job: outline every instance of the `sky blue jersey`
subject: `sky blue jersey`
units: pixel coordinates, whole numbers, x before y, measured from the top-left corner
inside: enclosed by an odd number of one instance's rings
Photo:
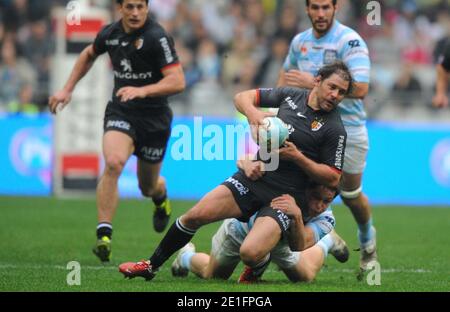
[[[326,35],[318,39],[314,36],[312,28],[296,35],[291,42],[288,54],[283,65],[285,70],[295,69],[317,75],[319,69],[324,65],[329,64],[336,60],[341,60],[349,67],[355,82],[369,83],[370,77],[370,63],[368,47],[364,41],[357,32],[335,20],[332,27]],[[352,126],[364,126],[366,121],[366,114],[364,110],[363,101],[359,99],[344,99],[338,106],[345,127]]]

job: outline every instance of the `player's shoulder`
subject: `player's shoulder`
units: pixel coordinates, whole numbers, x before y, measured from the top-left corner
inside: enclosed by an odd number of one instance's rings
[[[337,25],[335,30],[334,32],[334,36],[340,40],[347,42],[353,40],[358,40],[364,43],[365,44],[364,40],[357,31],[352,28],[337,21],[336,20]]]
[[[286,86],[282,86],[284,87],[278,87],[276,88],[279,92],[284,94],[293,96],[298,97],[305,96],[310,92],[308,91],[310,90],[301,88]]]
[[[152,18],[150,16],[148,21],[144,27],[145,27],[143,34],[146,39],[158,38],[157,39],[168,36],[166,31],[161,24],[160,24],[155,20]]]
[[[306,30],[301,32],[294,36],[292,40],[290,41],[296,46],[297,46],[302,42],[304,42],[312,38],[312,28],[310,28]]]
[[[116,21],[111,23],[110,23],[103,26],[99,32],[99,36],[101,36],[105,38],[107,38],[117,30],[120,29],[120,21]]]

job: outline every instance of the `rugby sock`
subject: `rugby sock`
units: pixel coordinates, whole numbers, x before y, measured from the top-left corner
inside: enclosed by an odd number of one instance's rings
[[[163,196],[159,197],[152,197],[152,199],[153,203],[157,206],[160,206],[167,198],[167,191],[166,191]]]
[[[333,247],[334,243],[332,238],[330,234],[328,234],[324,236],[317,244],[322,249],[324,253],[324,257],[326,258],[328,254],[328,251]]]
[[[107,222],[102,222],[98,224],[96,232],[98,240],[99,238],[100,240],[103,236],[107,236],[110,240],[112,237],[112,233],[113,231],[112,224]]]
[[[177,251],[187,244],[191,240],[194,235],[196,231],[189,229],[182,225],[178,218],[171,226],[153,254],[150,259],[153,269],[157,269],[159,267],[171,256]]]
[[[186,269],[190,270],[191,262],[192,257],[195,255],[195,252],[191,251],[186,251],[181,257],[181,266]]]
[[[374,232],[372,226],[372,218],[370,218],[368,222],[365,224],[358,224],[358,238],[361,246],[363,246],[369,242],[374,238]]]

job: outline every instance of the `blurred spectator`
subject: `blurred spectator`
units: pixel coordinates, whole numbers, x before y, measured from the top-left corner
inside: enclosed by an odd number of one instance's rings
[[[41,107],[46,107],[49,91],[50,69],[49,67],[51,56],[54,50],[54,44],[52,39],[49,34],[46,20],[37,20],[30,23],[30,34],[28,39],[23,43],[22,48],[24,56],[34,67],[37,73],[38,83],[35,96],[35,98]]]
[[[17,58],[16,51],[16,47],[15,43],[11,37],[6,37],[1,48],[1,56],[2,62],[0,65],[0,111],[7,111],[7,107],[10,103],[18,100],[20,90],[23,85],[30,85],[33,89],[36,85],[36,73],[29,63],[24,58]]]
[[[422,90],[422,87],[420,83],[413,73],[413,65],[410,63],[404,63],[401,71],[393,87],[392,92],[393,98],[398,101],[402,108],[407,108],[412,106],[417,99],[420,99],[420,95]]]
[[[289,40],[284,37],[275,37],[270,44],[270,50],[271,52],[262,63],[259,68],[255,76],[254,85],[264,87],[275,87],[278,79],[279,71],[283,64],[289,48]]]
[[[39,109],[37,105],[32,102],[33,96],[33,89],[31,85],[27,84],[21,86],[18,99],[9,103],[8,106],[8,112],[11,114],[21,114],[34,115],[39,113]]]

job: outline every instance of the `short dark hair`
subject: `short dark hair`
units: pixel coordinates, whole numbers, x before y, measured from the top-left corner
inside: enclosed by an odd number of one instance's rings
[[[117,4],[118,4],[122,5],[124,1],[125,0],[116,0]],[[147,5],[148,5],[149,1],[150,0],[146,0]]]
[[[337,2],[337,0],[333,0],[332,2],[333,6],[336,6]],[[306,0],[306,6],[309,6],[310,2],[309,0]]]
[[[318,72],[317,76],[320,76],[322,80],[329,78],[332,74],[336,74],[340,76],[344,80],[349,82],[349,86],[347,90],[346,94],[350,94],[352,92],[354,80],[351,74],[349,69],[345,63],[339,60],[336,61],[330,64],[328,64],[320,68]]]

